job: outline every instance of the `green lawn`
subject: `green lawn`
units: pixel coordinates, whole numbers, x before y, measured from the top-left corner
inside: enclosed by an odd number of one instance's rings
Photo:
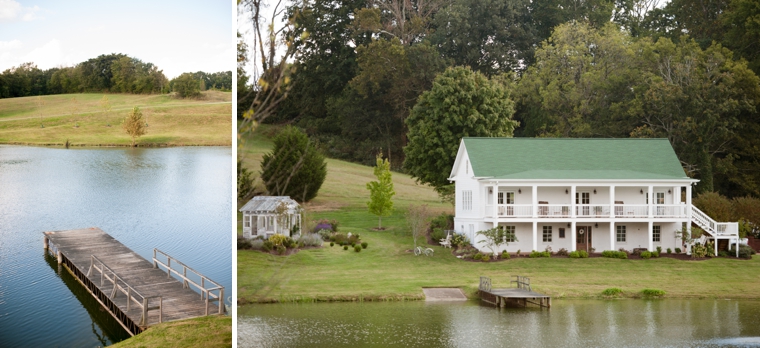
[[[0,143],[43,145],[62,145],[68,140],[73,145],[102,145],[127,146],[131,144],[131,139],[121,127],[121,122],[135,106],[140,108],[148,124],[147,134],[138,139],[139,146],[219,145],[231,146],[231,93],[215,91],[205,91],[201,100],[176,99],[169,95],[144,95],[88,93],[0,99]],[[104,95],[108,97],[111,108],[110,112],[105,112],[100,103]]]
[[[151,327],[147,330],[140,334],[111,346],[115,348],[142,348],[175,347],[230,347],[232,344],[232,318],[228,316],[207,316],[204,317],[180,321],[170,322],[159,324]]]
[[[463,261],[455,258],[448,249],[436,246],[433,257],[415,256],[409,252],[414,242],[405,227],[404,213],[408,205],[425,203],[439,211],[453,212],[451,205],[440,203],[431,188],[415,184],[410,177],[397,173],[393,175],[396,192],[396,210],[392,216],[383,219],[383,225],[390,228],[381,232],[371,231],[377,224],[377,218],[366,211],[367,191],[364,183],[375,178],[370,167],[329,159],[328,176],[317,198],[306,206],[306,220],[321,218],[338,219],[341,232],[359,233],[370,246],[358,253],[327,244],[323,248],[303,250],[291,256],[274,256],[255,251],[238,251],[238,304],[247,302],[411,299],[422,299],[422,287],[461,287],[471,296],[475,296],[480,276],[492,277],[493,287],[509,287],[512,275],[530,276],[534,290],[559,298],[576,298],[597,297],[605,289],[613,287],[622,288],[626,297],[636,297],[642,289],[651,288],[664,290],[667,297],[760,298],[760,258],[756,256],[753,260],[742,260],[718,258],[704,261],[682,261],[666,258],[643,260],[625,260],[601,258],[581,259],[555,258],[544,259],[515,258],[506,261],[487,263]],[[261,156],[272,145],[267,139],[274,129],[263,126],[243,144],[244,163],[257,172]]]

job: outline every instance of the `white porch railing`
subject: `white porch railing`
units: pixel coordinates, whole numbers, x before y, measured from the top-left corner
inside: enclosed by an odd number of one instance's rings
[[[687,218],[687,206],[683,204],[669,204],[657,205],[635,204],[579,204],[575,206],[575,216],[583,218],[610,218],[611,208],[614,213],[615,218],[647,218],[651,208],[654,218]],[[529,204],[497,204],[494,211],[494,205],[486,205],[486,217],[511,218],[528,218],[533,217],[533,205]],[[536,204],[537,209],[536,215],[541,218],[567,218],[571,217],[572,205],[568,204]],[[717,231],[717,226],[710,226],[711,230]],[[729,230],[734,227],[726,226],[725,228]]]
[[[576,216],[581,217],[599,217],[601,218],[610,216],[610,206],[608,205],[581,204],[576,205]]]
[[[496,207],[496,217],[532,217],[532,205],[519,204],[498,204]],[[494,205],[486,205],[486,211],[488,216],[494,217]]]
[[[570,217],[571,205],[565,204],[538,204],[538,217],[550,218],[555,217],[559,218],[563,218]]]

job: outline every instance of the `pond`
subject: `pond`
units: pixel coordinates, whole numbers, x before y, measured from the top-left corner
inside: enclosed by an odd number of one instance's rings
[[[458,302],[421,302],[331,303],[249,305],[238,307],[238,345],[242,347],[441,347],[604,347],[697,346],[710,347],[743,346],[760,346],[760,301],[710,300],[555,300],[550,310],[534,308],[509,308],[501,309],[474,301]]]
[[[119,325],[68,272],[59,270],[56,260],[45,255],[43,248],[43,231],[98,227],[146,259],[151,260],[153,248],[158,248],[223,285],[227,296],[231,295],[232,283],[231,250],[231,219],[232,203],[231,178],[232,150],[227,147],[185,147],[150,149],[128,148],[92,148],[70,149],[0,145],[0,346],[67,346],[86,347],[105,346],[130,337]]]

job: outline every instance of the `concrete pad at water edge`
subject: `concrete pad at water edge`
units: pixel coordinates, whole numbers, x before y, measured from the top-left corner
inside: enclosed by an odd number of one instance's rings
[[[423,292],[427,301],[465,301],[468,299],[464,294],[461,289],[457,288],[423,288]]]

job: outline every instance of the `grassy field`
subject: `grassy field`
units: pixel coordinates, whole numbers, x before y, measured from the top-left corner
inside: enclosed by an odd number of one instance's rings
[[[140,108],[148,124],[147,134],[138,139],[138,146],[231,145],[231,92],[206,91],[200,100],[176,99],[169,95],[91,94],[72,94],[0,99],[0,144],[63,145],[67,140],[74,146],[82,145],[93,146],[129,146],[132,140],[121,127],[121,122],[135,106]],[[101,105],[101,99],[106,95],[112,110],[106,112]]]
[[[757,255],[751,260],[741,260],[717,258],[704,261],[682,261],[666,258],[644,260],[543,258],[539,259],[515,258],[506,261],[487,263],[462,261],[454,257],[449,250],[436,246],[433,257],[415,256],[409,252],[414,243],[404,226],[404,211],[410,203],[425,203],[440,211],[453,211],[451,205],[439,203],[436,194],[429,188],[415,184],[410,177],[395,172],[393,177],[396,190],[396,210],[393,216],[383,219],[383,225],[389,227],[388,231],[376,232],[371,230],[377,223],[377,218],[366,211],[367,191],[364,183],[374,179],[372,168],[335,160],[328,160],[328,176],[317,198],[306,206],[307,212],[306,220],[321,218],[338,219],[341,232],[359,233],[370,246],[358,253],[327,244],[321,248],[301,251],[290,256],[274,256],[255,251],[238,251],[238,303],[254,302],[356,300],[422,299],[422,287],[461,287],[470,297],[475,295],[480,275],[491,277],[494,287],[509,287],[511,275],[530,276],[534,290],[559,298],[581,298],[598,297],[603,290],[613,287],[622,288],[624,297],[637,297],[644,288],[664,289],[667,297],[698,298],[760,298],[760,259]],[[274,128],[262,127],[252,136],[246,138],[242,150],[245,164],[257,172],[261,155],[270,150],[271,144],[267,138],[274,132]]]
[[[230,347],[232,344],[232,318],[227,316],[209,316],[174,322],[163,323],[151,327],[143,333],[111,346],[117,348],[192,347]]]

